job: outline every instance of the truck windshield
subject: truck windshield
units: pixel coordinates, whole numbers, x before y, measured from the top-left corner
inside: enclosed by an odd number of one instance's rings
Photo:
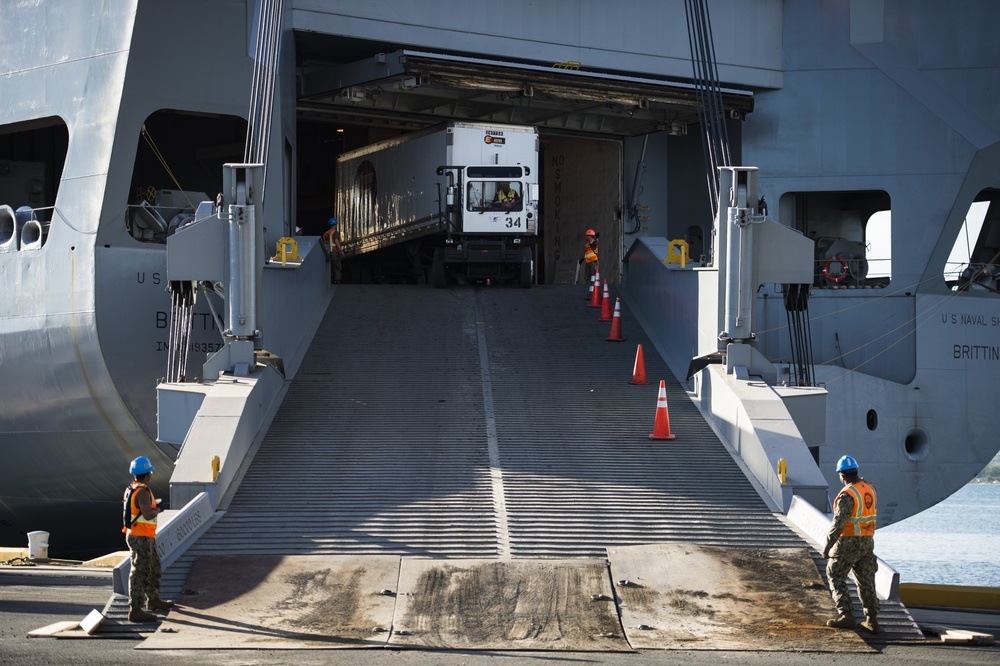
[[[467,188],[467,209],[472,212],[494,211],[498,210],[507,211],[522,211],[522,184],[518,182],[496,181],[469,181]]]

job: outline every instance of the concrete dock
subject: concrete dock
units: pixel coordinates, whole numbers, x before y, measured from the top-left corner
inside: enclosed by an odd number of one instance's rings
[[[912,666],[922,664],[1000,664],[1000,645],[944,644],[930,638],[923,641],[883,641],[858,633],[872,650],[862,653],[684,650],[643,650],[613,653],[552,651],[451,651],[385,648],[282,650],[239,649],[136,650],[150,634],[137,631],[141,627],[112,619],[88,637],[70,638],[28,638],[28,632],[59,622],[78,622],[94,609],[102,610],[112,596],[111,572],[105,569],[43,566],[0,566],[0,664],[18,666],[45,664],[99,664],[108,666],[142,664],[315,664],[346,663],[374,666],[397,664],[402,659],[409,664],[447,665],[490,663],[512,666],[558,662],[562,664],[625,664],[641,666],[682,663],[707,665],[720,663],[776,665],[852,663],[885,666]],[[1000,633],[1000,613],[969,612],[956,609],[909,609],[918,623],[974,628],[981,632]],[[155,631],[158,625],[141,625],[145,632]]]

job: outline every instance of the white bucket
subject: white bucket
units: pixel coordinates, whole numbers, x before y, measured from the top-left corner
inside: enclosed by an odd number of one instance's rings
[[[48,559],[48,548],[49,546],[48,539],[51,533],[43,531],[34,531],[28,533],[28,558],[33,560],[36,559]]]

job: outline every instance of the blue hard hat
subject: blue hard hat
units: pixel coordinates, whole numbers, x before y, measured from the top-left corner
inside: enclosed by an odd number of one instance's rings
[[[141,476],[154,471],[153,465],[147,456],[140,456],[132,460],[129,471],[131,475]]]
[[[850,456],[845,455],[841,457],[837,463],[836,470],[837,472],[856,471],[858,468],[858,464],[856,460]]]
[[[330,226],[334,226],[338,224],[337,218],[331,217],[328,222]]]

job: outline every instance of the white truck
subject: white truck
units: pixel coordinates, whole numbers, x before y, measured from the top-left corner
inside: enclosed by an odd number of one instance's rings
[[[427,279],[438,288],[451,281],[482,282],[514,282],[530,288],[534,268],[532,242],[538,234],[538,175],[539,141],[536,127],[489,124],[456,121],[384,141],[338,156],[336,172],[336,211],[345,258],[364,262],[366,258],[374,259],[374,251],[395,248],[408,265],[408,271],[420,281]]]

